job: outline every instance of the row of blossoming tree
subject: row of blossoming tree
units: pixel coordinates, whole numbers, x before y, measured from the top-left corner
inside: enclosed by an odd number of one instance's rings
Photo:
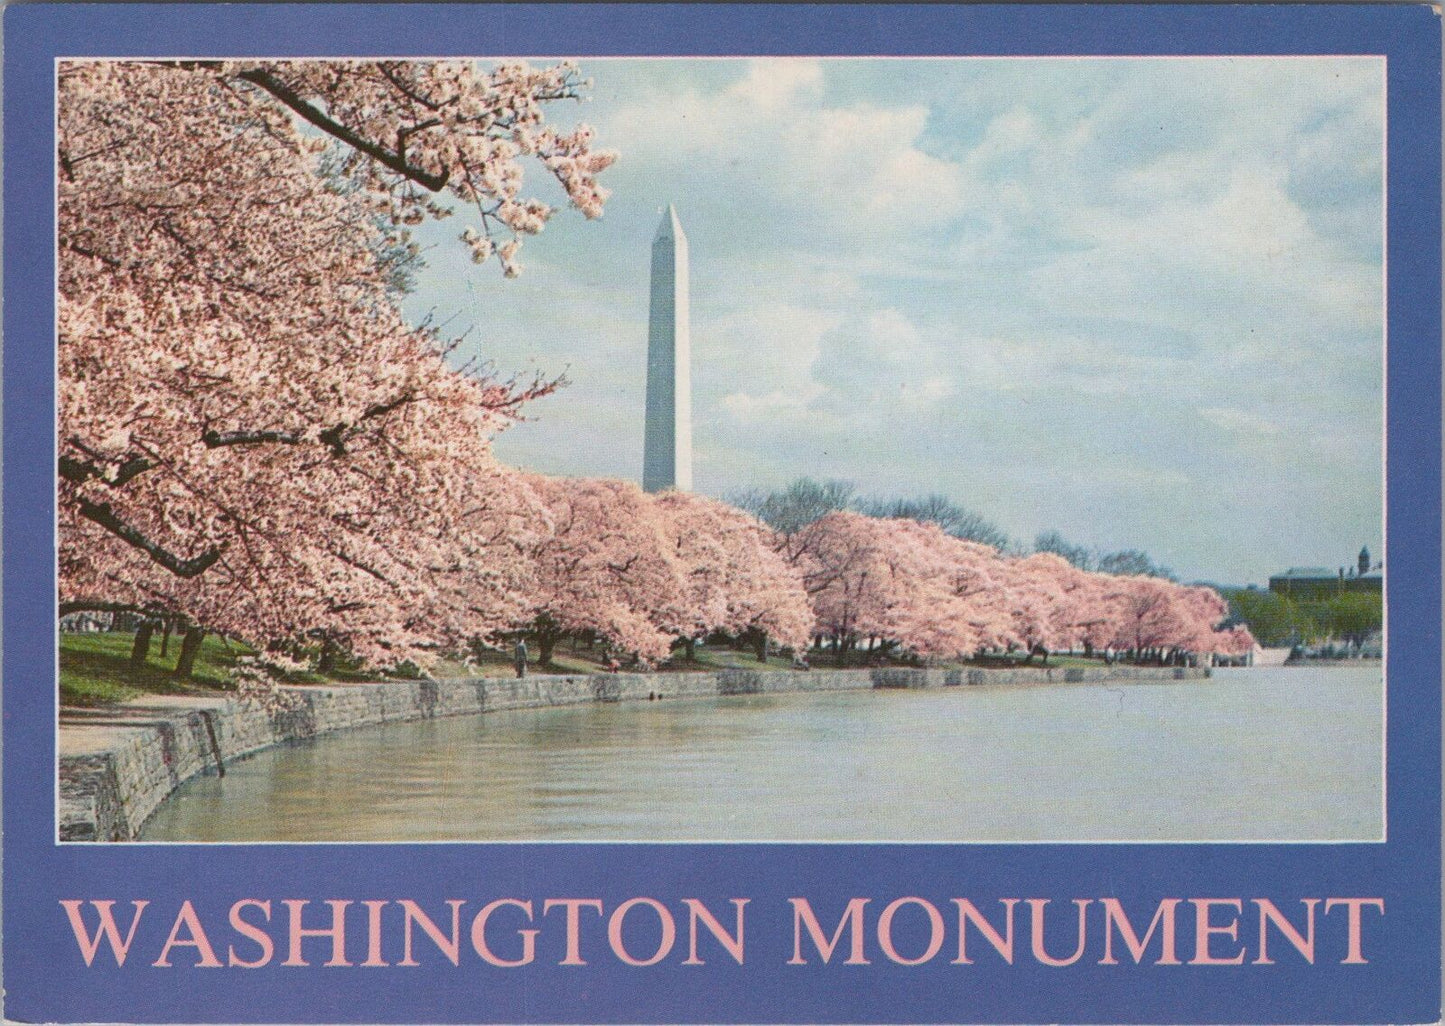
[[[921,658],[968,655],[986,651],[1020,651],[1030,654],[1072,650],[1169,662],[1190,654],[1247,652],[1254,644],[1246,627],[1219,628],[1228,615],[1228,606],[1213,589],[1146,576],[1118,576],[1081,570],[1052,553],[1007,558],[990,546],[950,536],[936,524],[896,519],[880,519],[844,511],[827,514],[780,542],[803,578],[815,613],[815,637],[829,639],[837,650],[900,651]]]
[[[647,495],[619,481],[549,479],[504,468],[491,453],[491,438],[558,381],[502,379],[480,367],[458,367],[436,331],[407,323],[397,306],[396,279],[416,251],[409,229],[462,203],[474,224],[459,235],[476,260],[516,274],[521,237],[540,231],[555,211],[523,193],[525,159],[538,162],[586,217],[600,214],[606,194],[596,180],[615,155],[594,148],[589,129],[560,132],[544,124],[545,105],[579,97],[585,85],[569,63],[541,70],[514,63],[486,71],[469,62],[91,62],[62,63],[58,74],[60,611],[124,610],[187,625],[181,671],[208,630],[271,647],[392,665],[527,631],[547,658],[564,636],[601,637],[613,650],[653,662],[714,632],[797,649],[825,636],[843,653],[865,648],[929,658],[1003,647],[1039,651],[1079,645],[1154,654],[1238,649],[1248,635],[1214,632],[1224,608],[1209,590],[1080,572],[1049,556],[1012,559],[914,522],[839,513],[779,534],[732,506],[688,494]]]

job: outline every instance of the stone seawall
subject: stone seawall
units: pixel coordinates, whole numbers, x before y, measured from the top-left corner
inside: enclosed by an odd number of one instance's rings
[[[216,698],[150,699],[103,712],[64,714],[60,728],[59,833],[61,841],[124,841],[136,838],[146,820],[174,789],[194,775],[210,770],[223,773],[226,762],[279,743],[362,726],[503,710],[662,698],[867,689],[901,689],[972,685],[1194,680],[1208,677],[1208,669],[1115,666],[1092,668],[815,670],[807,672],[735,669],[711,673],[658,673],[429,680],[285,688],[297,698],[294,709],[272,713],[255,706]]]

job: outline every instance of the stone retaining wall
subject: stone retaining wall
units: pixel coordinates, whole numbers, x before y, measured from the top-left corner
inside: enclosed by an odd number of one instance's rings
[[[135,839],[147,818],[176,787],[199,772],[224,769],[225,762],[284,741],[376,724],[513,709],[662,698],[881,688],[925,688],[962,685],[1192,680],[1208,677],[1208,669],[1115,666],[1093,668],[816,670],[807,672],[738,669],[709,673],[658,673],[431,680],[286,688],[299,699],[293,710],[271,713],[249,704],[198,699],[196,708],[167,709],[155,716],[146,706],[121,707],[114,719],[99,727],[61,727],[59,835],[62,841],[118,841]],[[72,729],[91,730],[96,750],[66,754],[65,732]]]

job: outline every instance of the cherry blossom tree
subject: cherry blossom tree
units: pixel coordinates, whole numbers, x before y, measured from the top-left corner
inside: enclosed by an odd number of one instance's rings
[[[543,505],[546,521],[536,533],[528,555],[535,572],[521,624],[537,639],[541,663],[550,663],[556,643],[567,635],[595,634],[617,649],[652,662],[667,658],[673,643],[699,617],[689,600],[686,571],[652,499],[632,483],[607,479],[559,478],[527,474],[518,475]]]
[[[1179,646],[1195,653],[1217,653],[1229,655],[1239,655],[1252,651],[1256,641],[1246,625],[1237,625],[1222,630],[1220,626],[1230,615],[1228,602],[1211,587],[1197,586],[1181,587],[1181,599],[1190,614],[1192,635]]]
[[[800,573],[775,549],[771,533],[756,518],[724,503],[691,493],[668,491],[652,499],[664,522],[666,533],[684,573],[689,622],[677,626],[690,654],[693,641],[715,631],[751,639],[763,660],[769,639],[785,647],[804,649],[812,636],[813,619]]]
[[[1218,632],[1214,651],[1222,654],[1239,656],[1251,652],[1258,645],[1257,641],[1247,625],[1235,625]]]
[[[795,538],[798,560],[820,630],[830,636],[843,654],[865,645],[874,650],[896,647],[922,659],[971,653],[983,640],[967,596],[959,593],[957,547],[970,544],[947,536],[936,524],[874,518],[851,512],[831,513],[802,529]]]
[[[1106,575],[1078,570],[1076,577],[1076,586],[1070,593],[1073,611],[1072,617],[1075,642],[1081,646],[1086,657],[1101,653],[1108,654],[1118,638],[1125,613],[1123,592],[1112,585],[1114,579]]]
[[[1229,609],[1219,595],[1207,587],[1184,587],[1158,577],[1123,577],[1082,571],[1057,554],[1043,552],[1020,558],[1003,556],[988,546],[948,536],[937,525],[902,519],[880,519],[845,512],[826,515],[789,536],[781,547],[802,573],[819,628],[845,654],[859,647],[901,651],[920,658],[969,656],[980,650],[1023,650],[1031,656],[1083,645],[1089,650],[1128,650],[1140,659],[1174,660],[1186,653],[1230,652],[1252,644],[1244,632],[1218,630]]]
[[[595,178],[616,159],[613,152],[593,149],[593,131],[584,125],[567,134],[545,124],[545,104],[580,99],[587,84],[571,61],[542,69],[508,61],[485,73],[470,61],[311,61],[187,62],[176,67],[209,72],[260,91],[319,131],[345,144],[341,168],[392,223],[411,225],[448,212],[433,196],[453,197],[476,211],[483,230],[468,229],[462,236],[479,264],[496,255],[508,276],[517,274],[516,256],[522,235],[538,233],[555,211],[543,201],[521,195],[525,171],[518,157],[534,157],[562,184],[571,203],[589,217],[600,217],[607,194]]]
[[[1170,661],[1180,653],[1202,654],[1216,652],[1235,653],[1252,648],[1253,640],[1246,631],[1220,631],[1219,626],[1228,615],[1228,604],[1211,588],[1200,586],[1187,587],[1155,576],[1107,577],[1107,600],[1114,612],[1112,645],[1116,648],[1131,651],[1138,660]]]
[[[1066,602],[1067,586],[1072,576],[1070,565],[1063,558],[1051,553],[1037,553],[1025,558],[1006,562],[1010,591],[1010,602],[1013,627],[1012,636],[1028,655],[1042,654],[1046,662],[1049,650],[1065,647],[1072,635],[1074,610]]]
[[[952,594],[962,601],[962,610],[972,632],[975,650],[1005,648],[1017,642],[1011,605],[1012,591],[1009,564],[990,544],[950,537],[941,542],[948,554],[949,572],[948,586]]]
[[[539,71],[512,64],[486,73],[467,63],[361,62],[96,62],[63,63],[59,72],[59,485],[61,608],[138,608],[192,623],[181,665],[206,627],[258,641],[323,636],[377,659],[407,657],[462,634],[491,634],[515,620],[530,571],[517,521],[530,499],[490,456],[490,438],[556,382],[503,380],[448,365],[448,348],[431,331],[406,324],[389,293],[385,251],[407,241],[406,226],[446,213],[437,197],[449,196],[475,206],[483,231],[466,234],[475,259],[495,256],[515,274],[517,236],[540,230],[552,210],[522,196],[521,156],[535,156],[587,216],[599,214],[604,195],[594,178],[612,156],[593,149],[586,129],[563,135],[542,125],[541,104],[576,95],[582,84],[570,65]],[[323,152],[337,153],[345,187],[320,171]]]

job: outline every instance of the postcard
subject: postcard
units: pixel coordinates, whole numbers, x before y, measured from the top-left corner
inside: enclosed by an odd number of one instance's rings
[[[1427,5],[1220,6],[32,5],[7,10],[5,27],[4,1016],[15,1022],[1427,1023],[1440,1016],[1441,27]]]

